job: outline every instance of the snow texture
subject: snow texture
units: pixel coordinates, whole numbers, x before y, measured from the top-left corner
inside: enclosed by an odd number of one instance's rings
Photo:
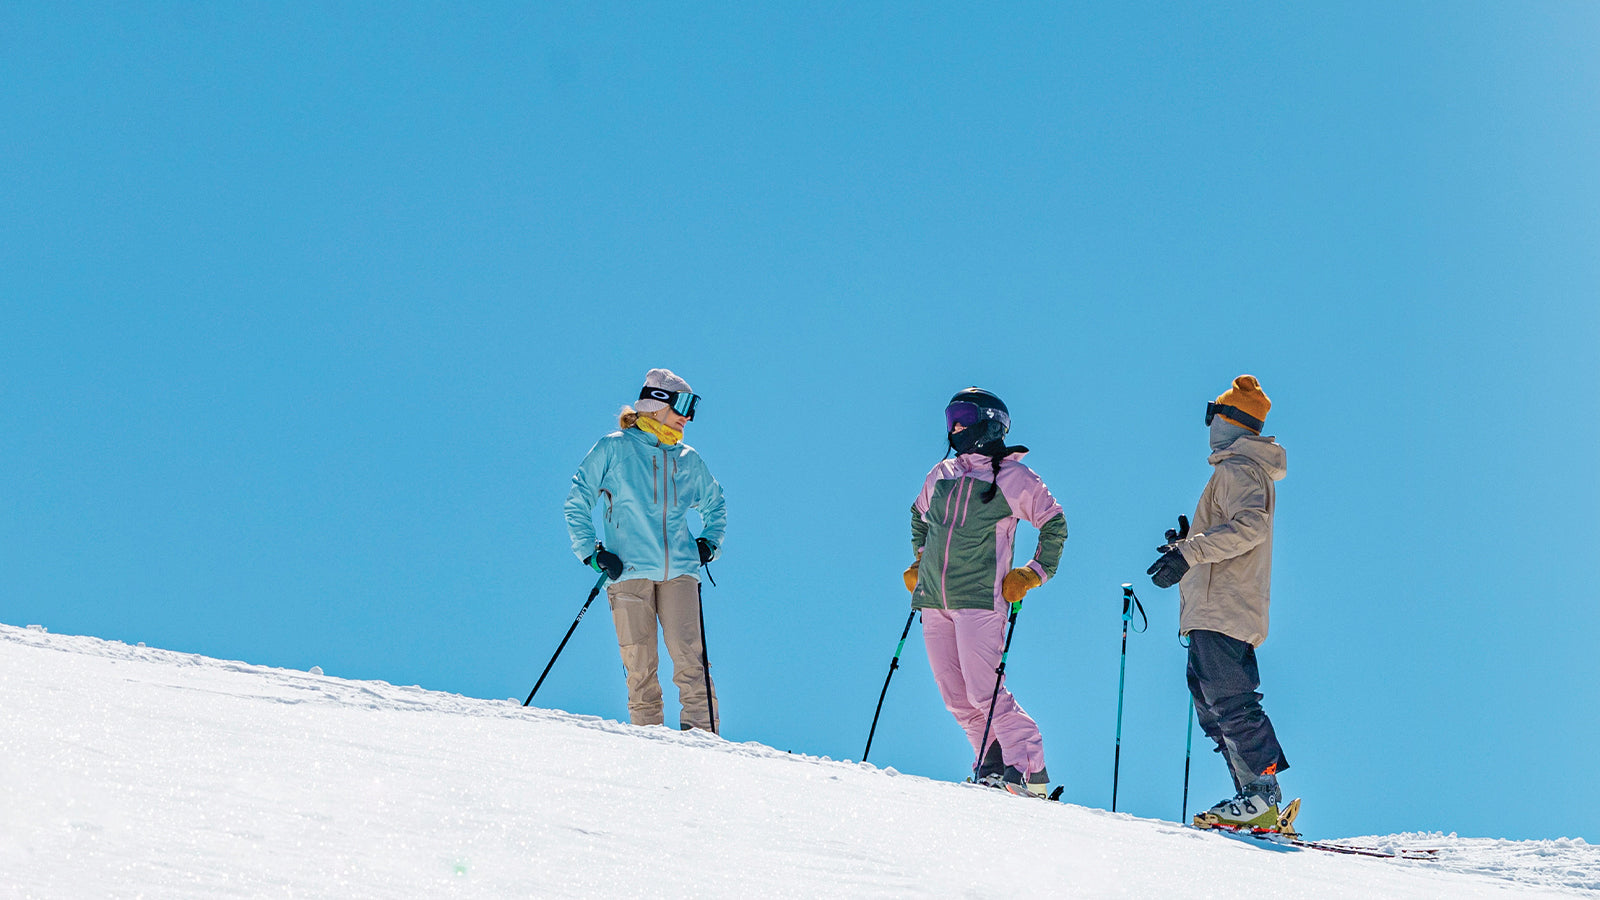
[[[1277,849],[1152,820],[1030,799],[711,736],[644,727],[389,684],[256,666],[45,631],[0,625],[0,897],[953,897],[1227,897],[1269,894],[1275,897],[1495,898],[1600,893],[1600,849],[1579,840],[1509,841],[1428,834],[1369,836],[1350,840],[1379,848],[1441,847],[1439,862],[1396,861]]]

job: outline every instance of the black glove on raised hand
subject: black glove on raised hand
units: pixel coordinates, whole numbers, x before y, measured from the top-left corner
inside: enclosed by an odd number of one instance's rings
[[[1163,553],[1166,549],[1171,549],[1172,545],[1186,538],[1189,530],[1189,522],[1185,515],[1178,515],[1179,528],[1175,529],[1168,529],[1165,533],[1166,544],[1161,548]]]
[[[701,565],[704,566],[715,558],[717,549],[715,545],[702,538],[696,538],[696,544]]]
[[[1178,583],[1190,567],[1179,549],[1173,548],[1168,550],[1153,564],[1147,570],[1147,574],[1151,576],[1153,584],[1159,588],[1167,588]]]
[[[597,544],[596,553],[583,561],[596,571],[605,573],[610,580],[617,581],[623,572],[624,565],[619,556],[607,550],[601,545]]]

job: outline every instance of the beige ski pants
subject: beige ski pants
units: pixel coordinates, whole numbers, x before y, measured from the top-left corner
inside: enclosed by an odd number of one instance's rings
[[[683,575],[664,582],[633,578],[608,585],[607,592],[627,680],[630,721],[636,725],[663,725],[663,694],[658,678],[658,651],[657,624],[658,620],[673,666],[673,680],[678,689],[681,707],[680,728],[696,727],[716,731],[710,720],[702,652],[698,582],[693,576]]]

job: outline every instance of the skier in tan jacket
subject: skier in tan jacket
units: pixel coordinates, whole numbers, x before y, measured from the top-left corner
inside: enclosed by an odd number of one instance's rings
[[[1157,588],[1180,584],[1180,632],[1188,644],[1187,678],[1198,721],[1229,764],[1237,794],[1196,815],[1193,824],[1291,831],[1298,802],[1280,813],[1281,793],[1275,776],[1289,767],[1270,721],[1262,709],[1255,650],[1267,637],[1276,482],[1286,475],[1286,453],[1273,437],[1260,435],[1271,403],[1254,376],[1242,375],[1206,409],[1214,471],[1195,509],[1192,532],[1188,520],[1180,516],[1178,529],[1168,531],[1161,557],[1147,570]]]

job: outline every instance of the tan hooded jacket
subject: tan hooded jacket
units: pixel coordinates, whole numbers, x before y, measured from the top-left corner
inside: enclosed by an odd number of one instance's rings
[[[1286,475],[1286,453],[1273,437],[1246,435],[1208,457],[1215,469],[1198,502],[1189,536],[1179,547],[1190,567],[1181,580],[1180,634],[1196,630],[1216,631],[1258,647],[1265,640],[1268,631],[1275,483]]]

